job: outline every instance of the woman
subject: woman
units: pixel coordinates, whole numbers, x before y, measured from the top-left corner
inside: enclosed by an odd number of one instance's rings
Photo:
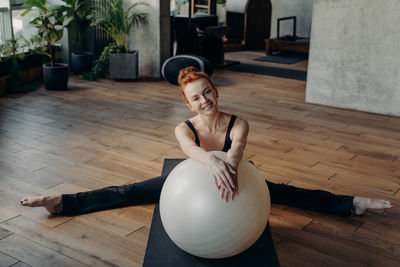
[[[239,117],[218,111],[218,90],[206,74],[198,71],[192,67],[188,67],[180,72],[178,79],[182,94],[189,109],[198,115],[178,125],[175,130],[176,137],[184,153],[190,157],[206,166],[220,193],[222,199],[226,201],[233,200],[238,191],[237,174],[237,167],[243,156],[243,152],[246,145],[249,126],[247,121]],[[91,191],[72,194],[26,198],[20,201],[21,205],[34,207],[44,206],[51,214],[73,215],[136,204],[157,202],[166,176],[161,176],[142,182],[119,186],[113,186]],[[303,189],[283,184],[276,184],[266,181],[269,187],[272,202],[317,211],[341,215],[349,215],[352,211],[358,215],[362,215],[368,208],[377,209],[391,208],[393,204],[388,201],[332,194],[327,191]],[[227,152],[229,158],[226,162],[217,158],[208,151],[221,150]]]

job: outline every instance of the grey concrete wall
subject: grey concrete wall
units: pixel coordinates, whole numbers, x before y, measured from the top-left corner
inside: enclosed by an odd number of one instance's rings
[[[139,76],[152,77],[160,78],[160,72],[163,61],[169,56],[169,18],[170,6],[169,1],[159,0],[146,0],[144,1],[150,5],[142,8],[148,12],[148,23],[141,26],[131,34],[129,40],[130,44],[130,48],[139,51]],[[126,0],[130,3],[135,3],[135,0]]]
[[[313,8],[313,20],[306,92],[306,102],[385,114],[400,115],[400,32],[399,28],[400,22],[400,1],[396,0],[381,1],[377,0],[315,0]]]
[[[276,38],[277,34],[277,19],[282,17],[297,16],[297,35],[303,37],[309,37],[311,29],[311,23],[313,4],[313,0],[271,0],[272,7],[271,30],[270,38]],[[280,35],[292,34],[292,22],[281,22]]]

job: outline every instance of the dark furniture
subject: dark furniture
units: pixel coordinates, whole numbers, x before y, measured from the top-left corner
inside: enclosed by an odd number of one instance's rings
[[[215,0],[189,0],[192,2],[191,5],[191,13],[193,14],[197,14],[201,13],[206,14],[210,14],[215,15],[216,13],[216,5],[217,1]]]
[[[290,17],[285,17],[277,19],[277,38],[272,39],[268,38],[265,39],[265,54],[270,55],[276,51],[281,51],[298,52],[308,54],[309,52],[310,38],[298,37],[296,34],[296,19],[295,15]],[[280,36],[280,25],[281,21],[285,21],[286,20],[293,20],[293,26],[292,35]]]
[[[226,5],[226,25],[231,29],[227,36],[226,46],[232,46],[237,45],[242,46],[243,49],[249,50],[264,49],[264,40],[270,37],[271,9],[272,9],[270,0],[227,0]]]
[[[229,28],[225,26],[218,26],[218,17],[214,15],[194,15],[189,18],[188,16],[181,15],[174,17],[174,27],[177,44],[176,55],[186,54],[197,55],[201,56],[207,59],[215,66],[222,66],[224,63],[224,50],[222,37],[229,31]]]

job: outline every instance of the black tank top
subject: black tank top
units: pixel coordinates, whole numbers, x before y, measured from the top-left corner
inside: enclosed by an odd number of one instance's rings
[[[236,115],[232,115],[229,123],[228,128],[226,133],[224,146],[222,150],[223,152],[227,152],[231,147],[232,141],[230,138],[230,133],[236,119]],[[191,129],[194,134],[195,138],[195,142],[199,147],[200,145],[200,141],[197,132],[192,123],[188,120],[185,121],[185,122],[190,129]]]

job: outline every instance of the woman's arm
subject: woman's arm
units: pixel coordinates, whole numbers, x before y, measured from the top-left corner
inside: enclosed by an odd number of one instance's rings
[[[194,141],[194,137],[193,132],[189,129],[185,123],[180,123],[175,129],[175,135],[178,141],[183,152],[189,157],[201,163],[206,164],[208,160],[209,161],[212,156],[213,155],[209,153],[204,149],[198,146],[197,145]]]
[[[247,143],[247,138],[249,130],[249,126],[248,121],[244,119],[238,118],[238,119],[233,128],[231,133],[232,137],[232,142],[231,149],[227,151],[228,157],[228,162],[236,171],[238,166],[238,165],[243,156],[243,152]]]
[[[232,142],[231,147],[227,152],[228,156],[228,163],[235,171],[233,175],[232,174],[232,179],[234,183],[234,192],[229,192],[223,188],[221,190],[221,198],[227,201],[230,199],[234,199],[238,191],[237,169],[240,161],[243,156],[243,152],[247,143],[247,138],[249,130],[249,125],[247,121],[243,119],[238,118],[231,132],[231,137]]]
[[[192,131],[187,127],[185,123],[182,123],[175,128],[175,134],[177,139],[180,144],[182,151],[191,158],[203,164],[207,167],[215,182],[219,190],[221,187],[227,191],[231,192],[235,190],[236,185],[233,179],[233,176],[236,172],[228,163],[223,161],[199,146],[194,142],[194,137]]]

